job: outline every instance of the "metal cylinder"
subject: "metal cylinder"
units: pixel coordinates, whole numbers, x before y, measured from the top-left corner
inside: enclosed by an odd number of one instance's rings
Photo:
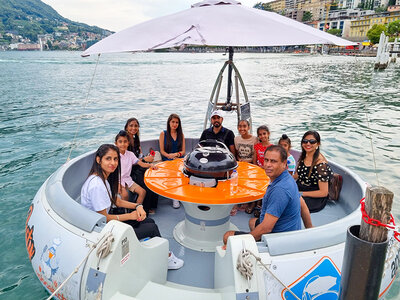
[[[359,237],[360,225],[355,225],[348,228],[343,262],[341,278],[339,300],[348,300],[361,299],[366,300],[378,299],[383,271],[385,262],[388,240],[381,243],[374,243],[362,240]]]

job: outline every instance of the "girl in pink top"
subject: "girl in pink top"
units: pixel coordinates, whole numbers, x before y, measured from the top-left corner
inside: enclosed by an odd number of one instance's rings
[[[142,205],[146,194],[145,190],[133,181],[130,175],[131,174],[132,166],[137,164],[144,168],[153,168],[153,165],[139,160],[133,152],[127,150],[129,145],[128,135],[126,131],[122,130],[117,134],[115,139],[115,143],[118,148],[120,152],[121,166],[121,179],[119,188],[119,192],[123,200],[129,200],[129,195],[127,189],[134,193],[138,193],[137,203]]]

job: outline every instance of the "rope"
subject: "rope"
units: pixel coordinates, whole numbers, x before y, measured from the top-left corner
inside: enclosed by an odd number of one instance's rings
[[[112,243],[114,240],[114,238],[111,232],[108,232],[103,236],[104,240],[100,246],[97,250],[96,253],[99,259],[98,262],[97,267],[99,264],[101,259],[107,257],[111,252],[111,247]]]
[[[373,156],[374,169],[377,181],[378,186],[380,185],[379,183],[379,179],[377,171],[376,162],[375,154],[372,140],[371,131],[368,115],[367,110],[365,113],[366,115],[368,130],[370,141],[372,154]]]
[[[237,260],[237,264],[236,267],[242,276],[246,277],[248,284],[249,289],[251,288],[251,284],[250,281],[253,275],[253,270],[252,272],[253,265],[250,258],[250,254],[244,247],[239,255]]]
[[[261,258],[257,256],[252,252],[250,250],[242,249],[241,253],[239,255],[237,264],[237,268],[241,275],[247,278],[248,281],[252,279],[253,273],[251,269],[253,265],[250,261],[250,255],[252,255],[256,260],[258,262],[287,290],[295,297],[295,299],[299,300],[301,299],[295,295],[291,290],[288,286],[287,286],[274,274],[272,272],[261,260]]]
[[[111,232],[107,232],[97,243],[90,245],[90,249],[91,248],[85,257],[73,271],[51,295],[45,300],[51,300],[59,291],[72,277],[72,276],[78,272],[80,268],[86,261],[94,249],[102,242],[97,252],[96,253],[99,258],[99,262],[101,258],[105,258],[111,251],[110,250],[111,244],[114,240],[114,238]]]
[[[84,108],[84,112],[85,111],[88,103],[89,95],[93,82],[96,72],[99,61],[100,55],[99,53],[98,55],[95,67],[90,83],[89,88],[87,92]],[[81,119],[79,117],[78,121],[77,128],[74,135],[73,141],[71,145],[70,151],[67,158],[67,162],[70,160],[71,154],[75,144],[77,135],[80,128],[80,123]]]

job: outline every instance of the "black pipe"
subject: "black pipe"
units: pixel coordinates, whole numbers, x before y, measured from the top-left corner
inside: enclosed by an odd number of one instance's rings
[[[359,238],[360,225],[355,225],[348,228],[343,262],[341,278],[339,300],[349,300],[360,299],[367,300],[378,299],[383,271],[385,262],[388,240],[381,243],[376,243],[365,241]]]
[[[229,63],[228,70],[228,74],[227,93],[227,97],[226,106],[229,107],[230,105],[232,93],[232,67],[231,63]],[[233,61],[233,57],[234,51],[233,47],[228,47],[229,53],[229,62],[231,62]]]

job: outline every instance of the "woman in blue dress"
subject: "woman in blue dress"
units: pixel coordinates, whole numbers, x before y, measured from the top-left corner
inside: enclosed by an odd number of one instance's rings
[[[161,131],[159,138],[159,146],[163,161],[176,159],[184,156],[185,152],[185,140],[182,128],[180,117],[176,114],[171,114],[167,121],[167,130]],[[178,200],[173,200],[173,208],[179,208],[180,204]]]

